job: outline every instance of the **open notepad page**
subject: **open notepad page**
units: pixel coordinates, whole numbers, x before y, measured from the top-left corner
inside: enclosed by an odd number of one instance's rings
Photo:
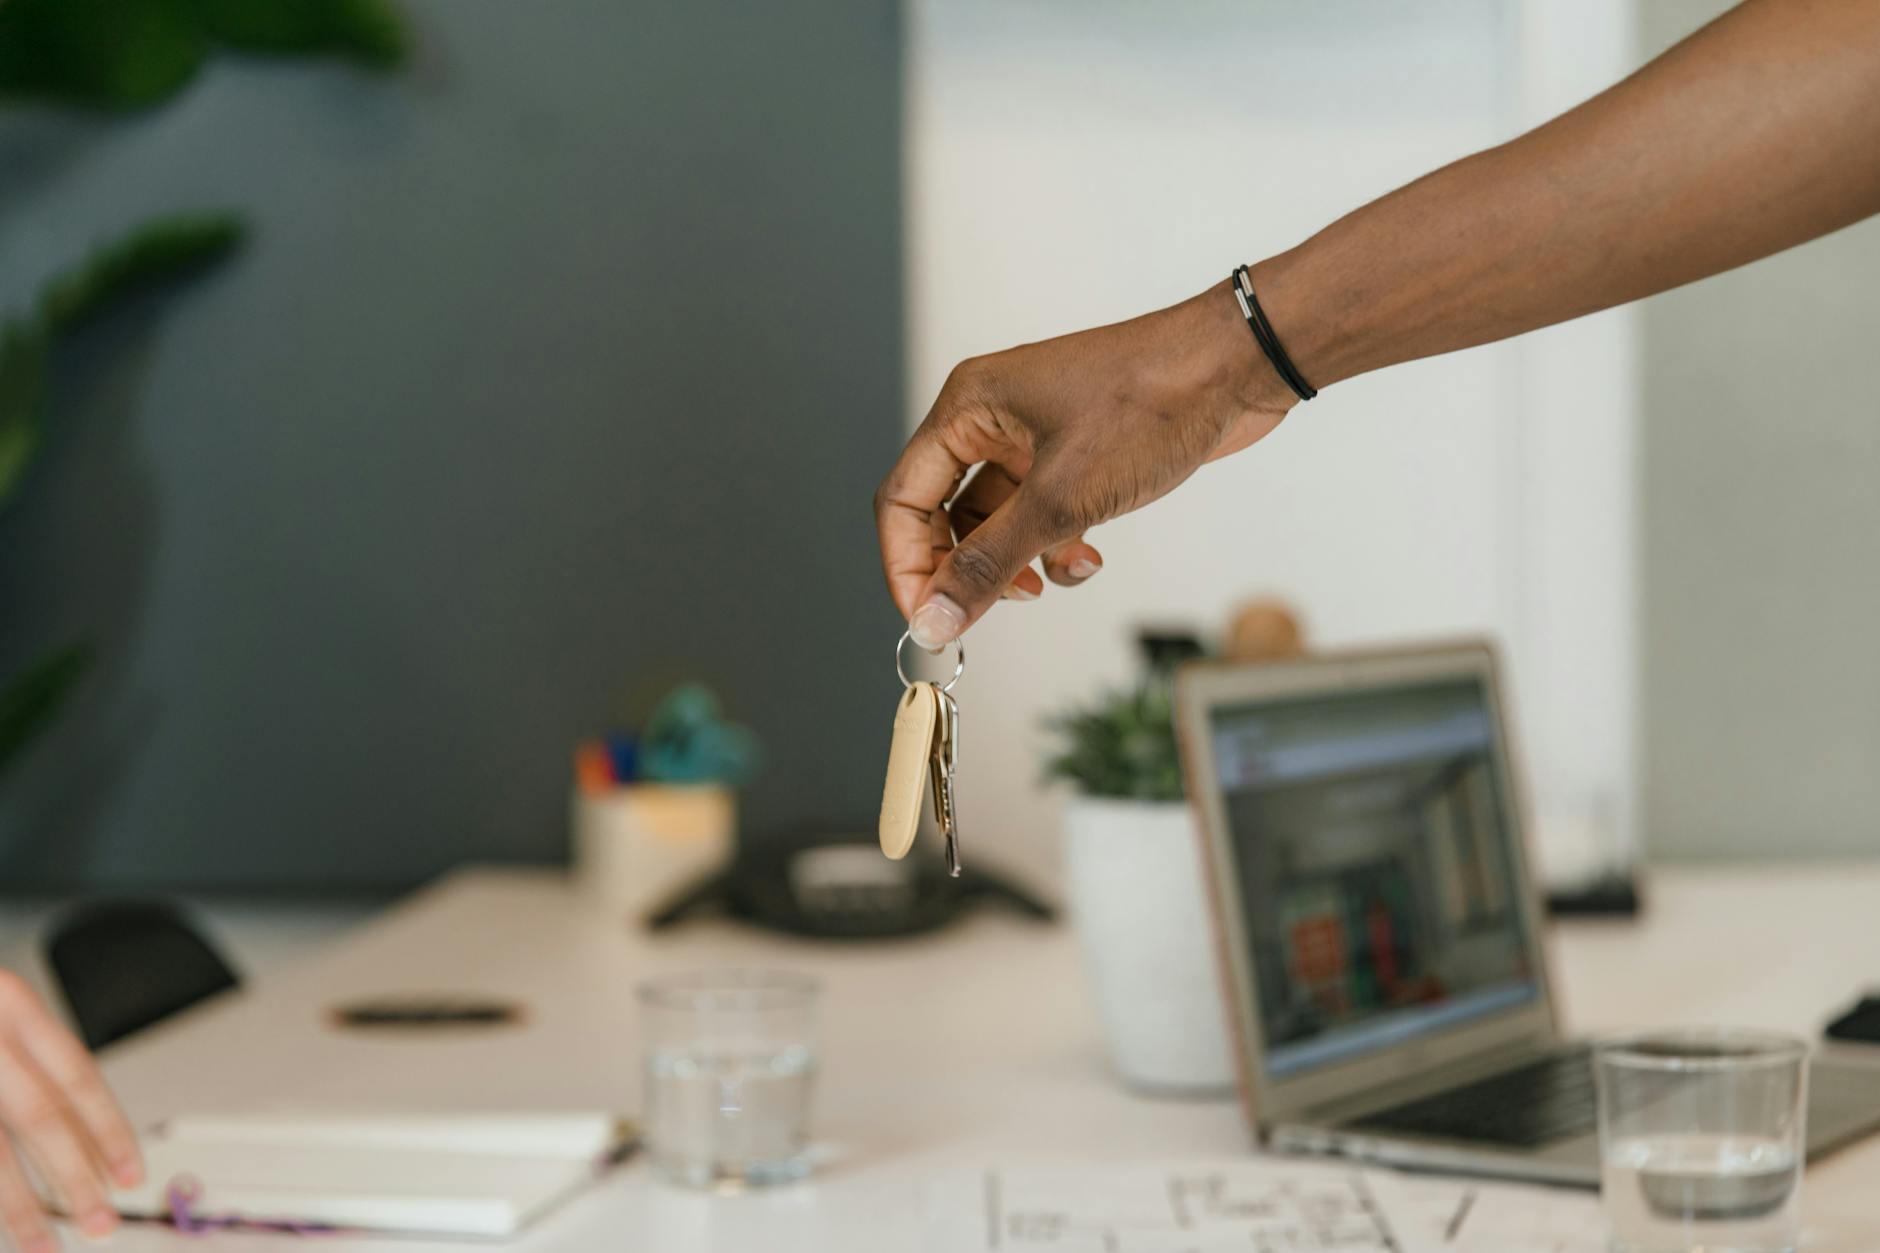
[[[197,1218],[334,1226],[398,1233],[492,1237],[510,1236],[593,1177],[598,1167],[627,1141],[631,1132],[617,1119],[606,1114],[384,1117],[325,1114],[180,1117],[144,1141],[147,1183],[114,1195],[118,1210],[129,1217],[168,1217],[173,1184],[187,1180],[192,1190],[191,1214]]]

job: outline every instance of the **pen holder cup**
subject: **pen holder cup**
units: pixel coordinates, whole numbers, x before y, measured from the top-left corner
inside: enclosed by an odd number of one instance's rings
[[[737,817],[735,792],[721,785],[630,784],[595,793],[577,791],[573,799],[572,866],[576,887],[598,908],[636,923],[691,884],[725,867],[734,855]]]

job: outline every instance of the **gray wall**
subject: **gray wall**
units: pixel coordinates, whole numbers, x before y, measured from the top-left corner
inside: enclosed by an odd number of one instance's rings
[[[548,859],[562,855],[570,746],[685,675],[712,680],[765,738],[771,760],[746,799],[747,828],[763,835],[821,821],[872,822],[898,624],[879,582],[867,497],[900,442],[899,16],[895,5],[861,0],[625,5],[607,0],[402,0],[420,44],[414,65],[392,80],[333,66],[222,60],[173,107],[113,124],[14,109],[0,114],[0,297],[18,308],[47,269],[152,209],[233,204],[252,215],[254,246],[228,271],[162,305],[116,318],[62,366],[56,437],[25,495],[0,522],[0,675],[57,641],[90,637],[102,655],[79,703],[0,790],[0,890],[65,882],[396,886],[466,858]]]
[[[1870,221],[1821,241],[1649,302],[1644,313],[1643,556],[1645,815],[1650,849],[1662,857],[1824,855],[1880,851],[1880,423],[1880,221]],[[1716,0],[1651,0],[1640,5],[1643,53],[1654,54],[1729,6]]]

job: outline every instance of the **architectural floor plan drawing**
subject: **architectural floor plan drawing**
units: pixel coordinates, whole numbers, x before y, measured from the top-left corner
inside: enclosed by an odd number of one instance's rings
[[[927,1253],[1319,1253],[1600,1253],[1605,1247],[1605,1225],[1593,1193],[1410,1175],[1352,1165],[1266,1157],[1221,1161],[1095,1165],[1039,1164],[960,1172],[931,1181],[927,1196]]]
[[[962,1175],[935,1183],[931,1196],[931,1253],[997,1250],[1006,1253],[1182,1253],[1397,1253],[1402,1249],[1372,1196],[1364,1172],[1351,1167],[1249,1160],[1244,1162],[1171,1166],[1017,1167]]]

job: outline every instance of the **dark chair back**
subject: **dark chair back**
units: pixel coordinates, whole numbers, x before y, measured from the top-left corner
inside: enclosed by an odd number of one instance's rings
[[[240,983],[236,973],[178,908],[161,902],[101,902],[77,907],[55,919],[45,941],[45,956],[72,1014],[81,1037],[91,1049],[101,1048]]]

